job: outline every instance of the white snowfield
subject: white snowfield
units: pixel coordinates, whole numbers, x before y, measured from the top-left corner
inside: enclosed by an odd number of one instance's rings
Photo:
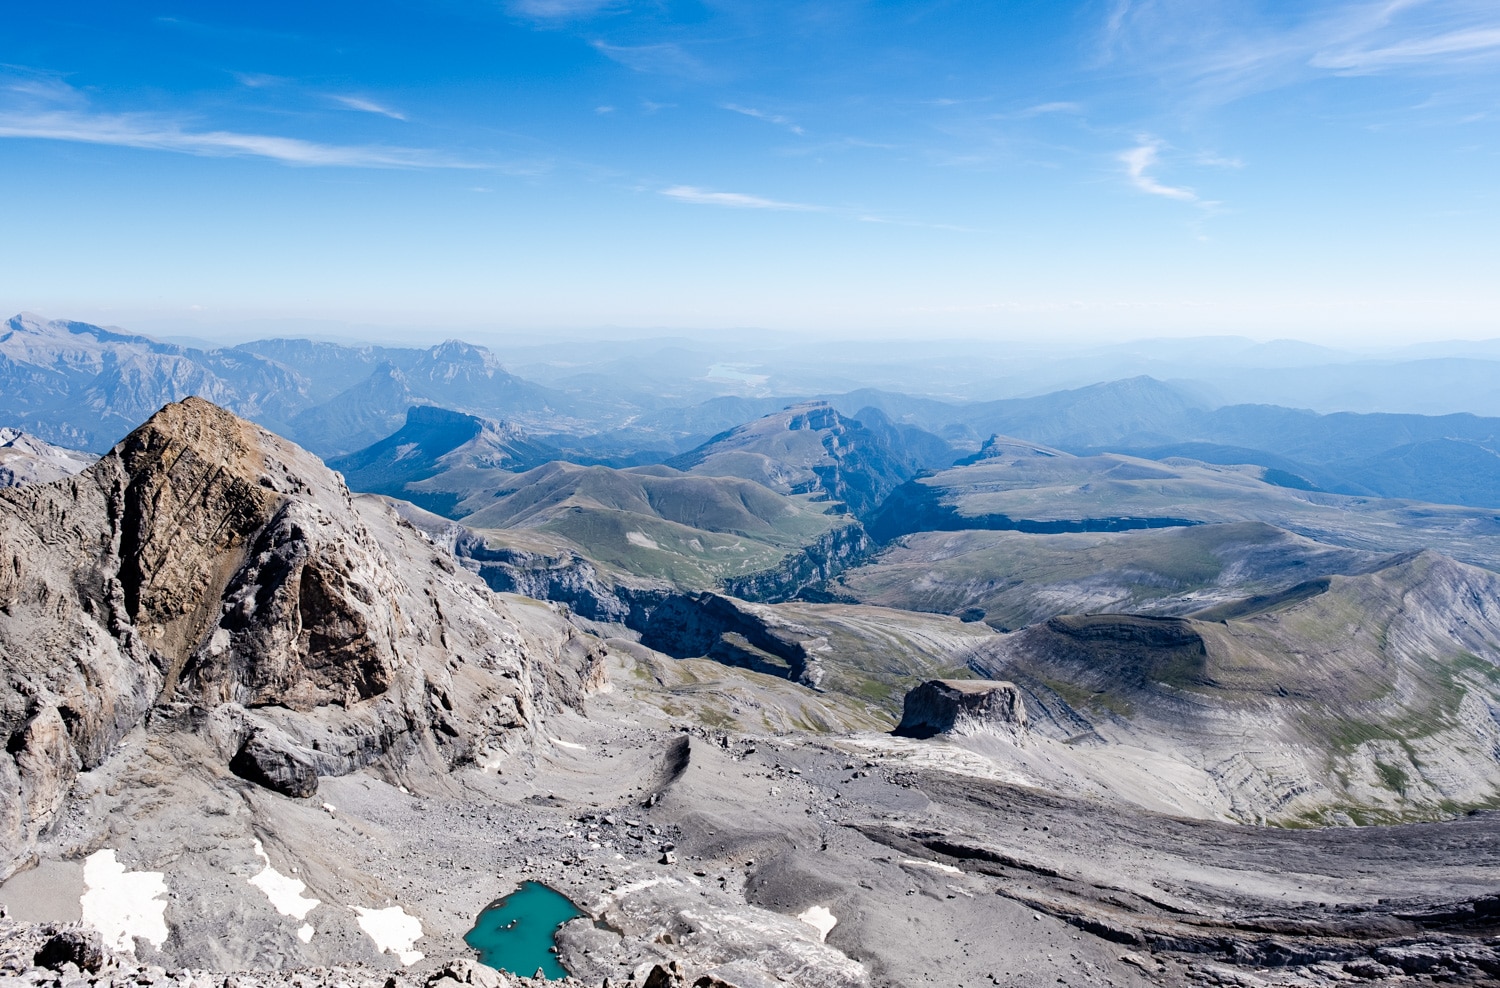
[[[626,533],[626,538],[629,543],[636,546],[650,549],[661,550],[662,546],[647,534],[639,531],[630,531]]]
[[[273,868],[261,842],[257,839],[254,844],[255,853],[264,864],[264,868],[247,880],[263,892],[277,911],[283,915],[299,921],[304,920],[310,911],[320,904],[320,899],[302,896],[307,887],[301,880],[281,874]],[[305,943],[310,942],[315,928],[305,923],[298,929],[298,938]]]
[[[838,921],[830,909],[824,906],[814,905],[798,915],[797,918],[817,930],[821,941],[826,941],[827,937]]]
[[[169,936],[164,917],[167,889],[162,872],[128,872],[117,859],[114,849],[104,848],[85,859],[84,876],[86,890],[80,900],[83,923],[99,931],[109,947],[118,951],[134,953],[136,936],[142,938],[159,948]]]
[[[903,859],[902,864],[910,866],[914,866],[928,868],[950,874],[959,875],[965,874],[960,868],[939,862],[928,861],[912,859]]]
[[[420,920],[405,913],[399,905],[381,909],[354,907],[360,926],[380,951],[394,953],[405,967],[425,957],[423,953],[414,949],[415,942],[423,936]]]

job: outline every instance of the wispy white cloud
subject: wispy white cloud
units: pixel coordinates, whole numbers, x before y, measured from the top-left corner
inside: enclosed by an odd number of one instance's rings
[[[133,114],[115,115],[57,111],[37,113],[0,113],[0,138],[29,138],[167,151],[210,157],[259,157],[294,165],[400,169],[475,168],[484,166],[462,161],[431,150],[374,145],[337,145],[284,137],[219,130],[195,132],[172,120]]]
[[[331,94],[330,98],[336,103],[348,109],[385,116],[400,121],[407,121],[405,114],[363,97],[349,95]]]
[[[25,103],[37,103],[49,105],[82,105],[85,101],[81,93],[68,84],[62,76],[52,73],[35,71],[16,66],[0,65],[0,91],[11,94],[10,98]]]
[[[1362,73],[1375,72],[1400,66],[1424,64],[1437,59],[1457,61],[1462,58],[1500,58],[1500,26],[1453,31],[1423,38],[1404,40],[1398,43],[1377,47],[1360,47],[1320,51],[1309,61],[1312,66],[1348,73]]]
[[[496,167],[505,172],[507,165],[492,166],[465,161],[436,150],[384,145],[348,145],[224,129],[210,129],[195,125],[185,116],[159,113],[105,113],[92,110],[84,93],[67,85],[63,78],[23,72],[0,65],[0,99],[0,138],[49,140],[173,152],[204,157],[258,157],[292,165],[400,169],[446,169]],[[397,112],[360,97],[335,95],[329,98],[352,109],[405,119]],[[272,76],[269,82],[239,77],[243,84],[252,86],[285,82]],[[47,84],[33,84],[38,78]]]
[[[643,73],[688,76],[702,75],[703,68],[701,64],[678,45],[670,43],[630,46],[612,45],[603,41],[593,41],[592,46],[603,55],[635,71]]]
[[[1260,5],[1234,0],[1207,6],[1198,0],[1114,0],[1100,28],[1102,60],[1121,68],[1190,81],[1194,100],[1220,102],[1327,74],[1352,75],[1422,71],[1431,74],[1464,74],[1479,64],[1500,61],[1500,6],[1492,0],[1311,0],[1273,18]]]
[[[1240,158],[1221,155],[1208,151],[1196,153],[1192,158],[1193,163],[1201,166],[1234,169],[1240,169],[1245,167],[1245,162]]]
[[[687,203],[745,209],[814,212],[828,212],[828,207],[781,201],[743,193],[711,191],[692,186],[678,185],[659,190],[660,194],[674,200]]]
[[[919,221],[903,220],[865,214],[854,217],[861,222],[874,224],[965,233],[973,233],[978,232],[974,228],[951,224],[933,223]]]
[[[820,213],[847,220],[863,223],[967,233],[976,232],[970,228],[953,225],[892,218],[873,214],[855,207],[830,206],[784,201],[743,193],[712,191],[693,186],[680,185],[658,190],[659,194],[679,202],[737,209],[750,209],[789,212]]]
[[[1077,114],[1083,112],[1083,107],[1076,102],[1064,101],[1053,101],[1044,103],[1029,107],[1021,111],[1017,116],[1026,117],[1033,117],[1051,114]]]
[[[618,0],[513,0],[509,7],[513,12],[526,17],[545,20],[561,20],[591,17],[606,10],[620,6]]]
[[[283,77],[262,73],[232,72],[233,77],[242,85],[248,88],[258,89],[282,85],[288,81]]]
[[[1160,142],[1142,138],[1142,143],[1119,154],[1118,158],[1125,167],[1127,176],[1136,189],[1149,194],[1189,202],[1197,202],[1199,198],[1191,189],[1163,184],[1149,173],[1159,162]]]
[[[783,127],[795,134],[801,136],[804,132],[803,128],[795,123],[792,119],[783,115],[762,111],[758,109],[731,103],[720,104],[721,108],[736,113]]]

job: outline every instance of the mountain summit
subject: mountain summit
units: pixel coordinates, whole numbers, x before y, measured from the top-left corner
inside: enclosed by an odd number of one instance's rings
[[[341,775],[375,762],[439,772],[509,744],[510,735],[534,728],[539,705],[576,700],[591,671],[585,654],[568,674],[535,656],[567,656],[564,631],[530,621],[549,642],[541,648],[479,580],[434,556],[434,550],[378,499],[355,499],[332,472],[307,453],[200,398],[165,407],[93,466],[66,481],[0,490],[0,652],[7,656],[8,679],[0,687],[0,728],[9,740],[0,780],[17,812],[0,822],[0,875],[13,871],[53,820],[78,772],[95,768],[154,711],[150,731],[171,733],[174,725],[209,740],[208,773],[232,773],[289,795],[308,795],[323,775]]]
[[[820,493],[845,503],[856,516],[866,517],[890,492],[920,471],[922,462],[907,451],[898,431],[888,428],[877,430],[843,414],[825,401],[803,402],[717,435],[697,448],[667,462],[667,466],[704,476],[733,476],[748,479],[786,494]]]

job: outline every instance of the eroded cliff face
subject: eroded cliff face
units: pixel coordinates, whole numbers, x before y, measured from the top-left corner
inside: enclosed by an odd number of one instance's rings
[[[894,733],[908,737],[925,738],[944,733],[967,733],[998,732],[1013,736],[1027,728],[1026,708],[1020,691],[1013,683],[981,680],[930,680],[910,690],[905,697],[903,717]]]
[[[534,729],[538,708],[575,703],[599,681],[602,656],[549,611],[518,620],[501,599],[374,498],[353,498],[336,475],[309,454],[204,400],[170,404],[87,471],[58,483],[0,491],[0,652],[0,729],[8,741],[0,765],[0,878],[14,870],[58,812],[77,773],[98,765],[135,726],[204,732],[234,773],[290,795],[310,795],[318,777],[385,762],[393,771],[415,764],[439,771],[515,746]]]

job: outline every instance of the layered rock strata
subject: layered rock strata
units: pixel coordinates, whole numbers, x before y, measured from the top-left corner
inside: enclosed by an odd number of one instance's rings
[[[924,738],[946,733],[974,733],[998,730],[1009,732],[1025,729],[1027,722],[1026,710],[1020,690],[1013,683],[985,680],[930,680],[912,689],[905,697],[903,715],[895,733],[902,736]]]

